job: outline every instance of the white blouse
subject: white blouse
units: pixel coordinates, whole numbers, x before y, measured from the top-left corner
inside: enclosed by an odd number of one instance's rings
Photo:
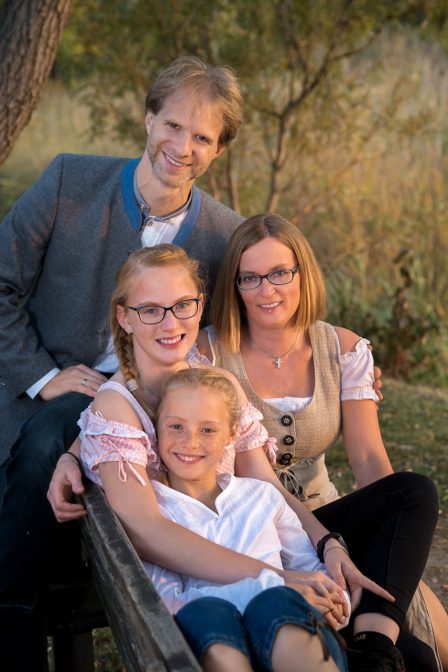
[[[315,549],[296,515],[286,503],[279,491],[271,484],[251,478],[238,478],[225,473],[217,478],[222,491],[215,500],[216,512],[201,502],[156,481],[152,483],[162,515],[197,533],[201,536],[225,547],[255,558],[277,568],[327,572],[325,566],[318,560]],[[274,570],[264,569],[256,578],[246,578],[231,584],[220,584],[180,574],[144,561],[145,568],[165,604],[171,613],[175,613],[183,606],[194,599],[206,596],[220,597],[231,602],[242,612],[253,597],[267,588],[284,585],[284,580]]]
[[[371,399],[378,403],[379,399],[373,388],[374,376],[373,372],[374,362],[372,354],[369,348],[370,342],[364,338],[360,338],[356,344],[355,350],[341,354],[339,342],[336,331],[333,326],[341,375],[341,401],[352,400],[364,400]],[[313,397],[294,397],[286,396],[278,398],[264,398],[265,402],[284,412],[296,412],[308,406]],[[213,342],[217,337],[215,327],[206,327],[210,348],[214,353]],[[215,355],[212,364],[215,365]]]

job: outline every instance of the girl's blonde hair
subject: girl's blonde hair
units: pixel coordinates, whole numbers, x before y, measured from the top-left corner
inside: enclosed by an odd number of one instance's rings
[[[114,289],[111,300],[110,315],[110,328],[119,363],[119,368],[126,380],[127,386],[146,411],[151,415],[152,411],[145,402],[139,390],[140,377],[136,366],[132,339],[132,335],[127,333],[120,325],[117,318],[117,306],[126,308],[132,285],[137,276],[149,269],[175,266],[185,269],[196,286],[199,295],[204,293],[204,285],[199,272],[199,263],[189,257],[183,249],[173,244],[161,244],[152,248],[143,248],[131,254],[117,272]]]
[[[304,330],[326,315],[326,292],[322,273],[310,245],[297,227],[279,215],[271,213],[254,215],[241,224],[233,233],[227,246],[220,269],[212,301],[212,321],[220,337],[224,348],[232,354],[240,350],[241,329],[246,323],[245,307],[240,297],[236,283],[242,254],[256,243],[268,238],[275,239],[287,246],[294,254],[297,259],[300,277],[300,301],[296,315],[295,326]]]
[[[237,422],[240,407],[238,395],[234,385],[230,380],[221,373],[211,368],[185,368],[171,375],[164,384],[161,397],[155,413],[156,422],[158,420],[163,403],[165,397],[169,391],[186,387],[190,389],[199,388],[209,391],[213,390],[219,393],[223,396],[230,419],[230,428],[233,428]]]

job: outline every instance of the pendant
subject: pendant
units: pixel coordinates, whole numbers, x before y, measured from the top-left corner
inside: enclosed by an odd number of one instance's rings
[[[277,369],[279,369],[281,366],[281,357],[279,356],[277,356],[274,361],[274,364]]]

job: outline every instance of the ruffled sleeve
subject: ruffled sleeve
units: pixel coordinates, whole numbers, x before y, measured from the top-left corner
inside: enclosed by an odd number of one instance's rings
[[[211,366],[212,364],[206,356],[201,354],[198,349],[196,342],[187,354],[185,358],[186,363],[188,363],[191,368],[197,368],[201,365],[206,365]]]
[[[154,449],[148,436],[144,431],[130,425],[106,419],[99,413],[94,413],[89,406],[81,415],[78,424],[81,430],[80,434],[81,444],[81,459],[85,472],[89,479],[97,484],[102,485],[98,470],[98,464],[106,462],[118,462],[118,477],[123,482],[127,481],[126,465],[141,484],[146,487],[146,482],[132,465],[138,464],[146,468],[149,464],[157,469],[160,463],[158,455]]]
[[[261,422],[263,418],[262,414],[252,404],[248,403],[241,408],[238,420],[237,435],[235,441],[235,452],[244,452],[258,448],[263,447],[270,463],[273,465],[276,461],[277,442],[276,438],[270,437],[266,429]]]
[[[373,372],[374,366],[374,362],[372,354],[368,347],[369,343],[367,339],[361,338],[356,344],[355,350],[351,351],[339,356],[339,361],[341,373],[341,401],[350,400],[363,400],[370,399],[376,401],[380,401],[373,387],[374,377]]]

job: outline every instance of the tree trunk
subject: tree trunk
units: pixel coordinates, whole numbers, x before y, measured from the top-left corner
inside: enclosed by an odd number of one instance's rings
[[[20,132],[29,121],[32,113],[37,105],[43,88],[49,76],[56,54],[60,38],[72,4],[73,0],[6,0],[0,11],[0,165],[8,157]]]

